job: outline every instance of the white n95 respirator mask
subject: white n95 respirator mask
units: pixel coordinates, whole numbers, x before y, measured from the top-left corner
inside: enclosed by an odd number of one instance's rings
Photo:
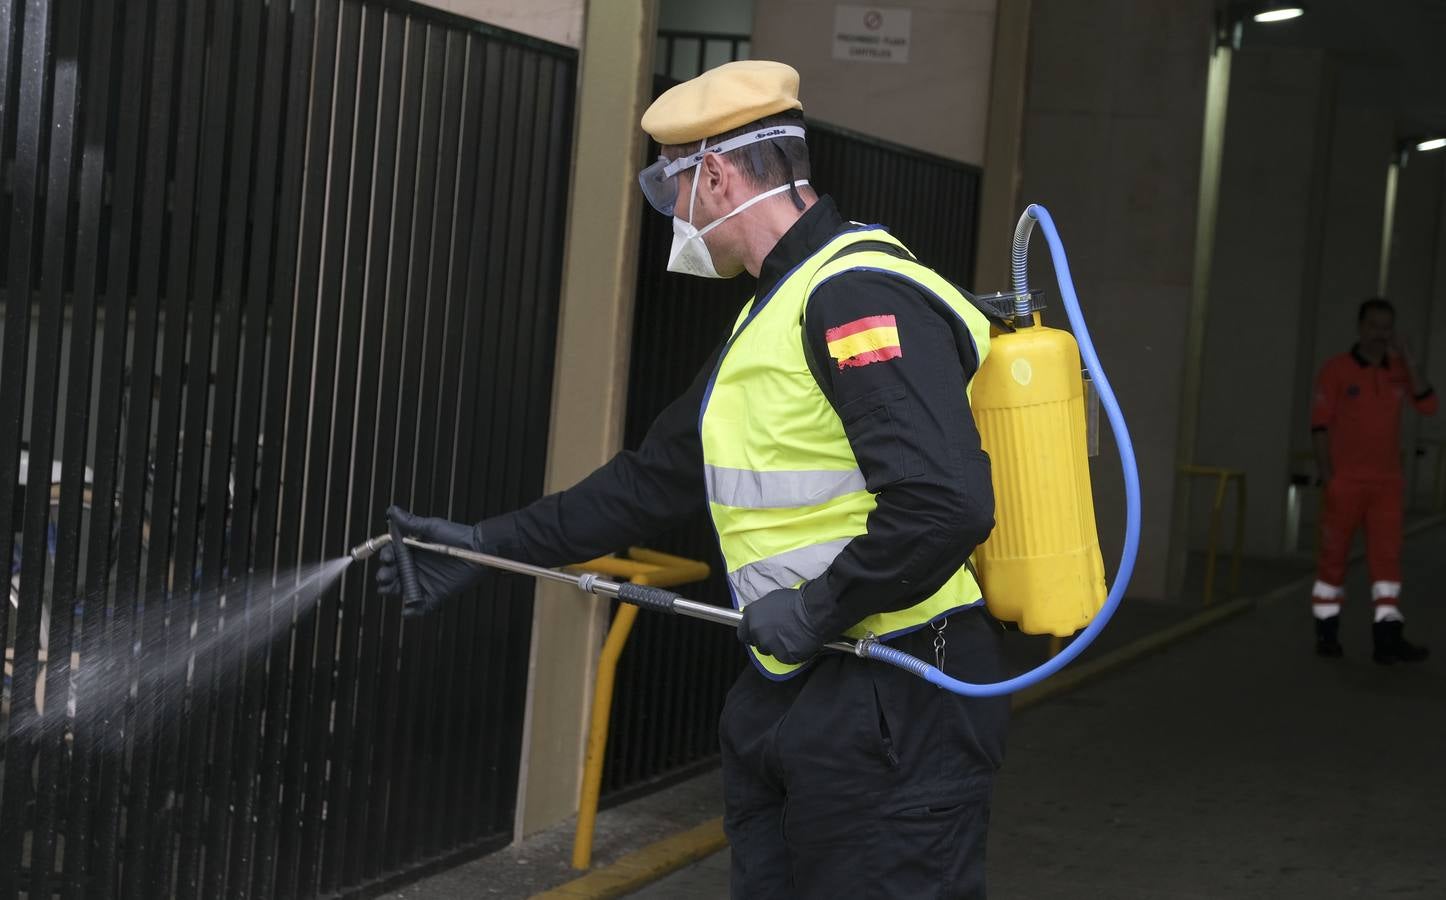
[[[697,176],[695,172],[689,206],[689,220],[681,219],[675,215],[673,219],[673,239],[667,268],[670,272],[709,278],[731,278],[741,273],[741,269],[725,274],[718,272],[703,237],[724,222],[765,199],[807,184],[806,179],[776,187],[753,197],[735,209],[699,230],[691,222],[693,203],[696,196]]]

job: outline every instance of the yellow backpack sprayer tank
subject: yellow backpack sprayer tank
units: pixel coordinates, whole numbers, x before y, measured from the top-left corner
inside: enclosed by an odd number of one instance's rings
[[[1070,333],[1043,325],[1039,304],[1028,286],[1028,242],[1036,221],[1049,215],[1032,205],[1017,223],[1012,256],[1013,294],[980,299],[984,302],[1003,299],[1012,311],[1012,329],[993,337],[990,352],[973,383],[972,406],[984,449],[990,454],[996,506],[996,527],[975,556],[988,609],[999,620],[1016,623],[1024,633],[1069,636],[1087,625],[1106,600],[1105,573],[1098,540],[1088,462],[1085,396],[1079,345]],[[1072,293],[1066,263],[1060,278],[1061,289]],[[1063,263],[1063,251],[1056,254],[1057,270]]]
[[[989,611],[999,620],[1016,623],[1024,633],[1069,636],[1088,624],[1106,598],[1105,572],[1099,546],[1088,465],[1084,387],[1078,344],[1068,332],[1042,325],[1040,314],[1028,308],[1029,298],[1023,296],[1013,321],[1015,330],[994,336],[989,354],[973,382],[972,407],[983,447],[991,457],[997,521],[989,539],[977,549],[975,559]]]

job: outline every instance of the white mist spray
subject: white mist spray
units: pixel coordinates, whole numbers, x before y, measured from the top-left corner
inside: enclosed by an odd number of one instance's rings
[[[241,678],[242,672],[210,666],[219,652],[238,662],[287,635],[296,620],[311,610],[354,560],[351,555],[275,573],[256,573],[219,588],[172,600],[168,608],[160,603],[134,603],[135,615],[81,621],[69,659],[54,659],[42,665],[34,702],[12,709],[10,691],[6,689],[0,720],[8,719],[8,741],[23,741],[37,737],[41,729],[66,728],[105,733],[103,745],[112,747],[125,742],[127,712],[144,712],[159,720],[182,713],[193,690],[210,691],[210,684],[197,684],[197,662],[209,664],[203,670],[224,684]],[[83,630],[102,628],[100,639],[84,638]],[[84,657],[79,647],[96,646],[100,651]]]

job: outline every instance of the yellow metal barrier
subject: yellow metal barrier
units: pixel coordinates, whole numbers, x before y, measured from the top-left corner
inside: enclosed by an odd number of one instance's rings
[[[1203,596],[1204,605],[1209,606],[1213,601],[1214,582],[1223,508],[1229,484],[1234,481],[1237,487],[1237,501],[1235,535],[1231,572],[1231,594],[1237,594],[1239,590],[1239,579],[1243,549],[1247,503],[1246,475],[1243,470],[1194,465],[1181,465],[1179,472],[1186,477],[1208,477],[1216,479],[1216,488],[1212,505]]]
[[[574,869],[587,869],[590,865],[617,665],[639,609],[631,604],[621,603],[613,619],[600,656],[595,684],[572,861]],[[628,557],[602,557],[571,568],[623,578],[637,584],[659,587],[669,587],[706,579],[711,571],[708,564],[642,548],[629,548]]]

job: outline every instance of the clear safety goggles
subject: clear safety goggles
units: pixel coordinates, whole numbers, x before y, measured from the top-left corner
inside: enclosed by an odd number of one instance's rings
[[[660,213],[669,216],[673,215],[679,191],[678,174],[700,164],[707,154],[721,154],[765,141],[781,138],[804,138],[806,132],[802,126],[776,126],[737,136],[714,146],[707,146],[705,141],[698,151],[671,161],[660,155],[656,161],[641,171],[638,178],[642,191],[651,206]]]

